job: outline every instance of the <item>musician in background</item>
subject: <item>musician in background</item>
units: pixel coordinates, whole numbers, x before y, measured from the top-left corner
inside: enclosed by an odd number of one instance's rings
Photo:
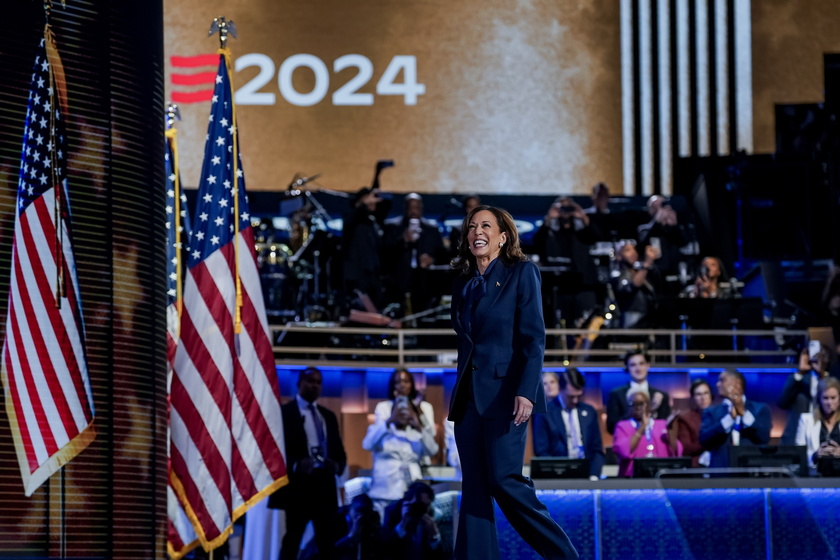
[[[558,197],[549,208],[542,224],[535,233],[533,242],[535,251],[539,256],[543,283],[544,314],[548,328],[571,328],[579,326],[583,319],[596,309],[603,297],[599,297],[599,285],[595,263],[589,252],[597,238],[590,224],[590,216],[569,197]]]
[[[656,327],[656,313],[659,295],[662,290],[662,276],[655,264],[661,253],[654,245],[645,246],[644,258],[640,257],[632,240],[627,240],[621,246],[616,255],[618,268],[614,272],[611,278],[611,282],[620,314],[619,327],[627,329],[647,329]]]
[[[376,307],[381,309],[384,296],[381,278],[380,252],[384,233],[382,208],[386,204],[390,207],[389,201],[383,200],[380,196],[379,190],[364,186],[352,198],[352,211],[344,217],[343,227],[342,257],[344,276],[344,293],[346,298],[353,298],[356,290],[368,295]]]
[[[419,194],[410,193],[405,196],[403,215],[385,221],[381,258],[386,274],[386,300],[390,303],[399,303],[403,305],[405,315],[421,312],[429,308],[434,294],[432,278],[429,274],[429,267],[437,263],[444,253],[442,237],[436,225],[423,217],[423,199]]]

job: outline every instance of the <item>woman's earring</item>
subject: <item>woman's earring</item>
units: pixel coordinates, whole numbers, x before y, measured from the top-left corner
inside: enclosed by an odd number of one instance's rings
[[[500,249],[501,248],[504,246],[504,242],[500,242],[499,245]]]

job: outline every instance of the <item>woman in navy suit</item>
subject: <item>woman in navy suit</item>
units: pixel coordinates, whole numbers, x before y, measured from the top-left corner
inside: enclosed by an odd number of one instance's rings
[[[516,227],[510,214],[503,209],[480,205],[465,217],[459,253],[451,265],[462,273],[454,283],[451,313],[457,335],[458,369],[448,417],[455,423],[455,435],[463,473],[461,508],[455,550],[455,559],[478,558],[496,560],[500,558],[494,513],[494,498],[514,529],[542,556],[549,559],[577,559],[578,554],[567,536],[537,498],[533,484],[522,472],[528,420],[533,412],[545,412],[546,407],[541,378],[545,340],[539,270],[522,252]]]

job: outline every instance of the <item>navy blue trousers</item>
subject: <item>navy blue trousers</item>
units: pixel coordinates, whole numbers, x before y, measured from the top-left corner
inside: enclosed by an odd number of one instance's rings
[[[550,516],[546,507],[538,500],[532,480],[522,475],[522,471],[528,422],[514,426],[513,417],[481,419],[473,403],[469,402],[462,420],[455,425],[455,435],[463,474],[460,513],[455,549],[455,560],[479,559],[484,560],[501,560],[495,521],[494,499],[512,526],[531,547],[544,558],[552,560],[576,560],[578,554],[565,532]]]

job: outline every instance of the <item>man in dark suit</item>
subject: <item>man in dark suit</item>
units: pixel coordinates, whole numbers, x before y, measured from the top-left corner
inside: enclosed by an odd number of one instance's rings
[[[336,538],[332,525],[338,508],[336,486],[336,477],[342,474],[346,465],[346,456],[339,430],[336,415],[326,408],[316,404],[322,388],[322,375],[318,369],[310,367],[300,373],[297,385],[298,393],[294,399],[281,407],[282,412],[289,483],[272,494],[269,499],[269,507],[286,510],[286,530],[281,549],[281,560],[296,560],[307,522],[312,521],[314,528],[316,545],[321,559],[333,558]]]
[[[581,402],[585,387],[585,377],[575,368],[571,367],[559,375],[560,394],[547,403],[547,414],[534,416],[532,422],[534,455],[539,456],[582,458],[588,459],[590,476],[599,479],[605,459],[597,412],[591,405]]]
[[[609,394],[607,406],[607,431],[612,434],[618,421],[629,417],[629,408],[627,402],[627,395],[631,389],[640,389],[649,396],[652,419],[667,419],[671,412],[669,395],[665,392],[649,386],[647,378],[650,366],[650,359],[646,352],[640,349],[627,351],[624,357],[625,368],[631,379],[628,383],[613,389]]]
[[[722,404],[710,407],[703,411],[700,435],[700,442],[703,447],[711,452],[710,467],[730,467],[730,450],[732,446],[745,445],[759,446],[769,443],[772,421],[769,407],[765,404],[747,400],[745,396],[746,382],[742,374],[736,370],[726,370],[720,374],[717,384],[718,393],[725,399]]]

